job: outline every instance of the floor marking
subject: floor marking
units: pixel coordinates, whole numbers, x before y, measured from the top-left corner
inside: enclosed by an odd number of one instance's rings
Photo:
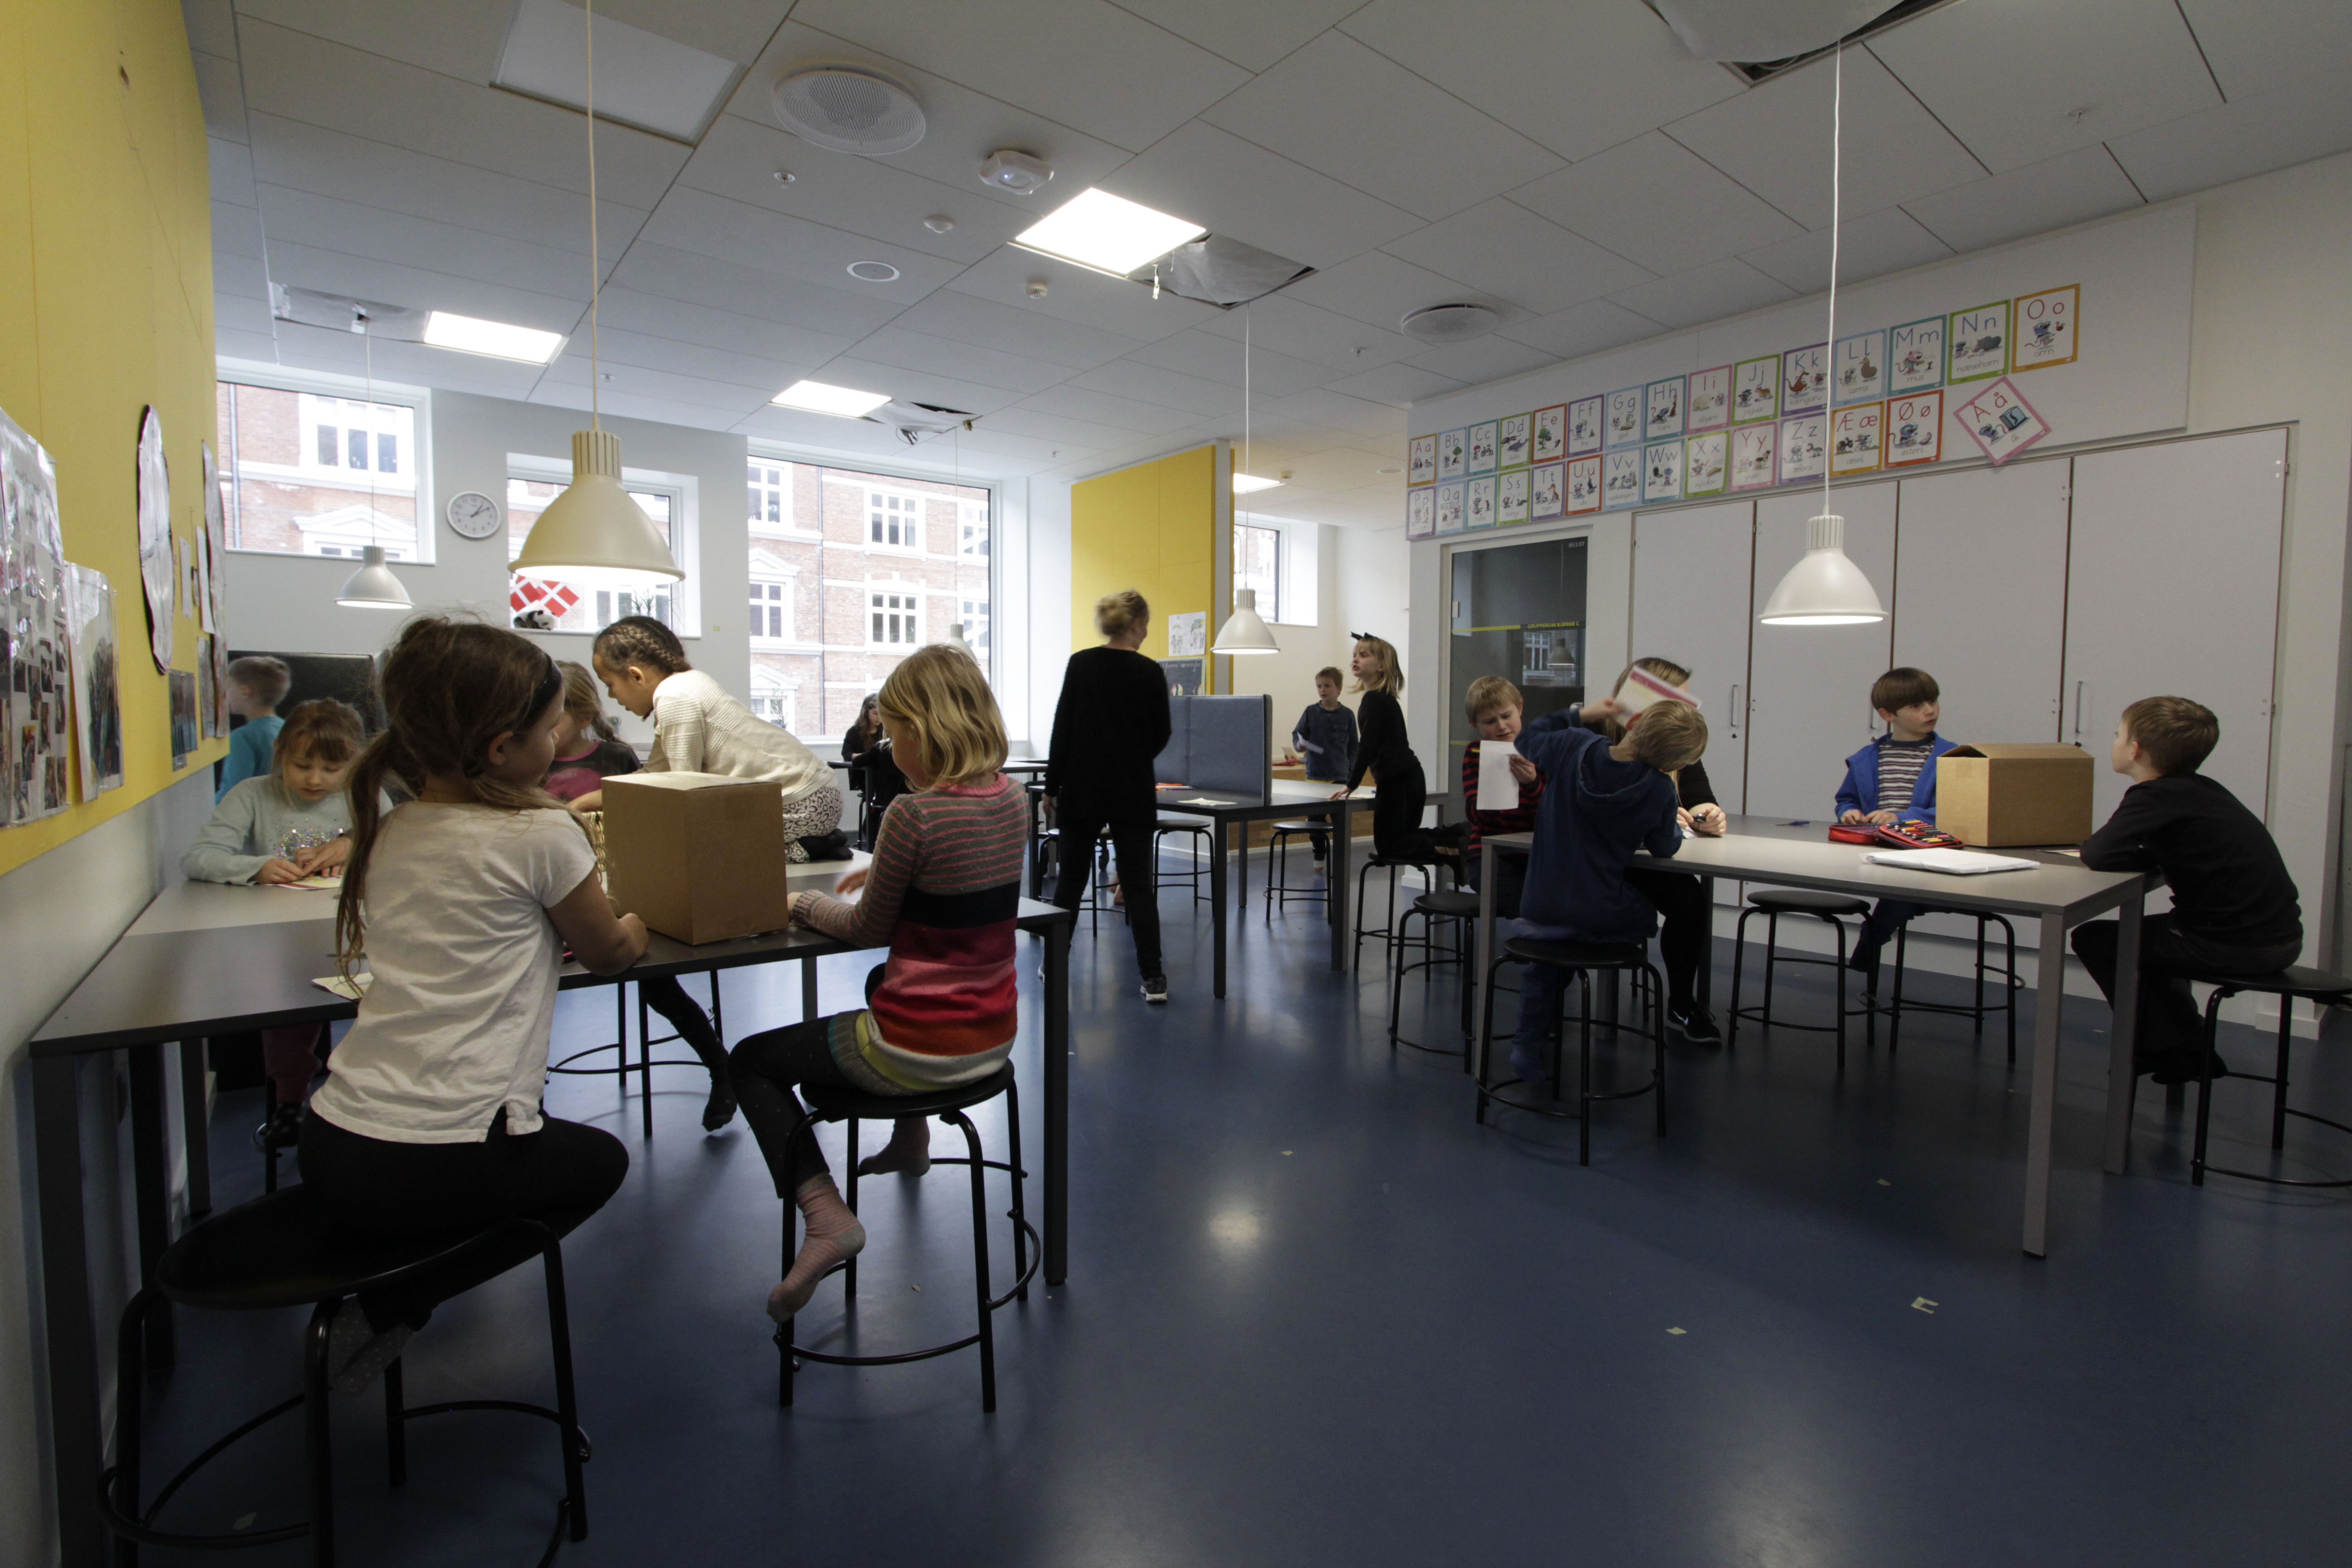
[[[1891,1182],[1884,1178],[1877,1179],[1876,1184],[1885,1187],[1891,1187]]]
[[[1686,1336],[1687,1331],[1679,1327],[1671,1327],[1666,1331],[1669,1335],[1677,1336]]]
[[[1919,1296],[1911,1303],[1912,1309],[1932,1316],[1939,1303]]]

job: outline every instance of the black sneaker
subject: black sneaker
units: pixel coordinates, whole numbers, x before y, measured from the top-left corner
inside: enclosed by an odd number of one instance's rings
[[[1695,1003],[1685,1007],[1668,1005],[1667,1020],[1689,1042],[1696,1045],[1715,1045],[1720,1043],[1721,1035],[1712,1016]]]
[[[1147,1003],[1165,1005],[1169,998],[1168,981],[1163,973],[1144,977],[1141,986],[1141,994]]]
[[[304,1108],[298,1104],[277,1104],[270,1108],[266,1121],[256,1128],[251,1137],[256,1151],[266,1155],[276,1151],[293,1148],[299,1143]]]

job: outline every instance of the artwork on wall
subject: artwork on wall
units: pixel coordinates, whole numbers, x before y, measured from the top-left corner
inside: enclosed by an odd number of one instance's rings
[[[1826,415],[1814,414],[1786,418],[1780,422],[1779,447],[1779,479],[1781,483],[1822,477],[1826,459]]]
[[[217,465],[209,442],[199,444],[205,484],[205,563],[209,574],[203,629],[218,635],[226,626],[226,509]]]
[[[1953,410],[1954,416],[1984,455],[1998,467],[2046,437],[2052,429],[2006,374],[1996,379]]]
[[[1888,335],[1888,387],[1891,393],[1915,392],[1941,385],[1944,375],[1947,318],[1939,315],[1890,328]]]
[[[1467,508],[1465,527],[1471,529],[1494,527],[1496,520],[1496,480],[1493,475],[1469,479],[1467,487]]]
[[[142,582],[149,623],[151,650],[158,672],[170,670],[173,650],[173,597],[174,586],[169,475],[158,413],[151,405],[142,414],[136,452],[137,505],[137,535]]]
[[[1885,405],[1874,403],[1841,407],[1831,415],[1831,472],[1840,476],[1875,471],[1880,466]]]
[[[1655,440],[1680,435],[1684,431],[1685,377],[1675,377],[1648,384],[1645,392],[1645,414],[1644,440]]]
[[[1637,447],[1604,454],[1602,472],[1602,510],[1615,510],[1638,504],[1642,494],[1643,453]]]
[[[1179,658],[1205,657],[1208,647],[1208,613],[1204,611],[1171,614],[1167,624],[1169,657]]]
[[[1722,428],[1730,422],[1732,366],[1726,365],[1695,373],[1689,377],[1685,430],[1694,432]]]
[[[208,710],[206,735],[226,738],[231,731],[228,694],[226,640],[225,637],[215,636],[210,638],[209,661],[212,676],[212,700]]]
[[[1412,438],[1409,443],[1407,486],[1418,486],[1433,483],[1437,477],[1437,436],[1426,436]]]
[[[69,805],[71,607],[58,513],[55,469],[49,454],[5,415],[0,415],[0,671],[5,671],[5,689],[0,689],[0,714],[7,721],[0,738],[0,777],[7,790],[0,824],[21,824],[51,816]]]
[[[1465,521],[1465,486],[1463,480],[1440,483],[1436,489],[1436,534],[1443,535],[1463,531]]]
[[[213,715],[215,707],[214,649],[216,638],[199,634],[196,651],[197,708],[201,733],[205,739],[216,735]]]
[[[1538,521],[1556,520],[1566,515],[1566,493],[1565,463],[1556,462],[1538,466],[1532,470],[1531,519]]]
[[[1684,460],[1683,442],[1678,439],[1651,445],[1643,449],[1643,499],[1646,503],[1680,500]]]
[[[1606,449],[1612,451],[1639,445],[1642,439],[1644,416],[1644,388],[1636,386],[1608,394],[1606,412]]]
[[[1492,473],[1497,467],[1497,421],[1488,421],[1469,426],[1467,472],[1472,475]]]
[[[1739,362],[1734,368],[1733,423],[1739,424],[1777,419],[1779,407],[1778,386],[1780,358],[1776,355]]]
[[[1943,395],[1939,389],[1889,399],[1882,442],[1885,466],[1889,468],[1934,462],[1939,459]]]
[[[196,677],[194,672],[174,669],[168,673],[170,704],[169,723],[173,772],[185,767],[191,755],[199,744]]]
[[[1506,417],[1498,422],[1497,445],[1497,463],[1501,468],[1526,467],[1530,459],[1531,414],[1521,414]]]
[[[68,567],[70,617],[68,638],[73,707],[79,767],[79,799],[86,802],[123,784],[123,756],[116,640],[116,597],[105,574],[86,567]]]
[[[1604,395],[1596,395],[1571,402],[1567,405],[1569,424],[1568,454],[1571,457],[1586,457],[1602,451],[1603,442]]]
[[[1496,521],[1499,526],[1523,523],[1529,521],[1531,501],[1530,469],[1519,468],[1504,472],[1498,478]]]
[[[2074,325],[2079,288],[2074,284],[2018,297],[2014,302],[2015,342],[2011,358],[2011,369],[2019,373],[2073,363],[2078,351]]]
[[[1602,457],[1596,455],[1571,459],[1567,465],[1567,514],[1572,516],[1598,511],[1601,506],[1601,489]]]
[[[1466,464],[1467,442],[1465,430],[1457,429],[1443,433],[1438,438],[1437,455],[1437,478],[1441,480],[1463,478]]]
[[[1561,459],[1567,453],[1567,405],[1561,405],[1536,411],[1533,416],[1533,431],[1531,442],[1531,461],[1539,462]]]
[[[1769,487],[1778,482],[1776,457],[1778,426],[1777,423],[1740,426],[1731,432],[1730,489],[1736,491]]]
[[[2001,300],[1952,313],[1948,318],[1946,381],[1952,385],[2001,375],[2008,368],[2007,345],[2010,301]]]
[[[1682,491],[1686,498],[1721,494],[1727,489],[1728,434],[1718,430],[1686,437],[1685,445],[1685,474]]]
[[[1827,344],[1815,344],[1786,351],[1781,357],[1780,385],[1780,408],[1783,415],[1801,414],[1827,406]]]
[[[1409,490],[1406,500],[1406,533],[1409,540],[1432,537],[1435,531],[1435,494],[1433,489],[1424,488]]]
[[[1885,380],[1885,334],[1884,330],[1874,330],[1838,339],[1832,355],[1832,402],[1840,405],[1882,399]]]

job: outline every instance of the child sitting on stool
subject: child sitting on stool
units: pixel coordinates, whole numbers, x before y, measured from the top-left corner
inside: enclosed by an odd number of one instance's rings
[[[1956,744],[1936,734],[1941,689],[1932,675],[1916,668],[1899,667],[1884,673],[1872,686],[1870,704],[1888,731],[1846,759],[1846,774],[1835,795],[1839,823],[1883,825],[1914,819],[1935,823],[1936,761]],[[1875,991],[1881,947],[1895,931],[1926,910],[1920,903],[1883,899],[1872,909],[1848,964],[1865,975],[1868,990]]]

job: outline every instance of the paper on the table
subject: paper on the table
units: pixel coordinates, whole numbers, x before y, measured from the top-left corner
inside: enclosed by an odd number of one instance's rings
[[[1195,796],[1181,800],[1178,804],[1215,806],[1228,805],[1228,802],[1213,797]]]
[[[290,882],[265,884],[268,886],[298,890],[336,890],[341,887],[341,877],[320,874],[307,877]]]
[[[1475,808],[1482,811],[1513,811],[1519,807],[1519,783],[1511,772],[1509,763],[1519,754],[1511,742],[1482,741],[1480,744],[1478,786]]]
[[[357,1001],[363,997],[373,980],[372,973],[362,972],[349,982],[340,975],[315,978],[311,983],[320,988],[347,1000]]]
[[[1971,851],[1931,848],[1869,853],[1863,858],[1868,862],[1897,868],[1929,871],[1951,875],[1974,875],[2004,871],[2036,868],[2037,861]]]

